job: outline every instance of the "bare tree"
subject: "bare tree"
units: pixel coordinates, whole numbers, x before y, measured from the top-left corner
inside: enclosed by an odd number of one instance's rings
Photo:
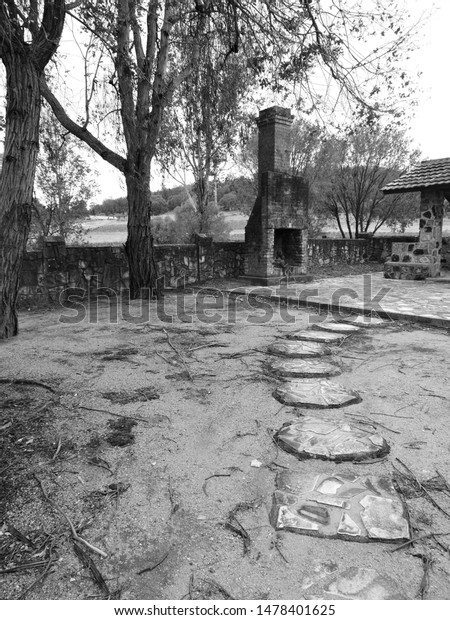
[[[360,124],[353,127],[343,135],[323,141],[322,146],[324,154],[320,159],[319,170],[319,201],[324,212],[334,219],[343,237],[357,238],[361,233],[375,232],[385,224],[397,227],[410,222],[418,216],[418,205],[409,197],[403,195],[383,196],[381,188],[418,160],[418,152],[412,148],[405,134],[405,130],[397,126],[381,126],[377,124],[370,126]]]

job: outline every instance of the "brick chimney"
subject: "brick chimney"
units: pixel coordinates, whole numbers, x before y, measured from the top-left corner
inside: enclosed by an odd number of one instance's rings
[[[290,110],[276,106],[261,111],[257,123],[259,132],[258,151],[258,196],[246,226],[246,243],[245,274],[243,278],[252,283],[265,285],[287,281],[307,281],[307,241],[308,207],[308,185],[303,178],[291,175],[290,157],[291,153],[291,130],[293,119]]]
[[[261,180],[261,176],[264,172],[289,173],[290,169],[291,141],[291,130],[293,118],[289,109],[282,108],[278,106],[274,106],[261,111],[257,123],[259,132],[258,143],[258,173],[259,183]]]

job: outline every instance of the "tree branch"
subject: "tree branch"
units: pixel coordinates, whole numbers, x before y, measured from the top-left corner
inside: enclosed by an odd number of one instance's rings
[[[43,71],[56,50],[58,46],[63,30],[65,18],[65,0],[54,0],[53,2],[46,0],[44,4],[44,10],[40,28],[33,40],[32,47],[33,57],[33,61],[40,71]]]
[[[41,94],[48,103],[59,121],[67,130],[85,143],[106,161],[123,173],[124,173],[127,167],[127,160],[110,149],[99,140],[84,127],[79,125],[68,116],[63,107],[55,96],[50,90],[47,84],[44,76],[41,76],[40,83]]]

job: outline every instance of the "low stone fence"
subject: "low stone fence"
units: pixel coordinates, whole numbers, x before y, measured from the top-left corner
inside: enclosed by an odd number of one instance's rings
[[[22,271],[19,303],[23,306],[38,305],[56,301],[64,290],[74,288],[105,294],[128,289],[128,266],[124,248],[112,246],[66,246],[60,238],[47,238],[40,243],[40,249],[26,253]],[[195,244],[155,246],[155,259],[160,277],[164,279],[164,288],[180,288],[187,285],[206,281],[213,278],[235,279],[244,273],[245,244],[241,242],[214,242],[210,239],[199,236]],[[383,262],[392,252],[392,244],[398,241],[415,241],[416,237],[391,236],[362,239],[336,239],[332,238],[310,239],[308,243],[308,258],[311,265],[352,264],[370,261]]]
[[[26,253],[22,269],[19,302],[20,306],[35,305],[42,305],[58,300],[63,291],[72,288],[104,294],[123,291],[128,288],[129,278],[127,258],[123,247],[66,246],[60,238],[47,238],[40,241],[40,249]],[[243,273],[245,244],[233,242],[227,243],[214,243],[209,239],[200,238],[196,244],[155,246],[154,251],[159,277],[163,278],[165,288],[177,288],[215,278],[236,278]]]
[[[388,236],[384,237],[369,237],[362,239],[347,239],[331,238],[309,239],[308,244],[308,252],[309,264],[316,265],[339,264],[350,264],[363,263],[367,261],[383,263],[391,253],[393,243],[401,241],[406,242],[412,242],[418,239],[414,236]]]

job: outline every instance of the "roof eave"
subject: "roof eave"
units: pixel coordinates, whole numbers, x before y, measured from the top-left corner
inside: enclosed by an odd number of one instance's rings
[[[386,195],[390,194],[407,193],[414,193],[433,190],[436,191],[442,191],[448,193],[450,192],[450,184],[429,184],[431,185],[410,186],[389,188],[388,186],[380,190]]]

